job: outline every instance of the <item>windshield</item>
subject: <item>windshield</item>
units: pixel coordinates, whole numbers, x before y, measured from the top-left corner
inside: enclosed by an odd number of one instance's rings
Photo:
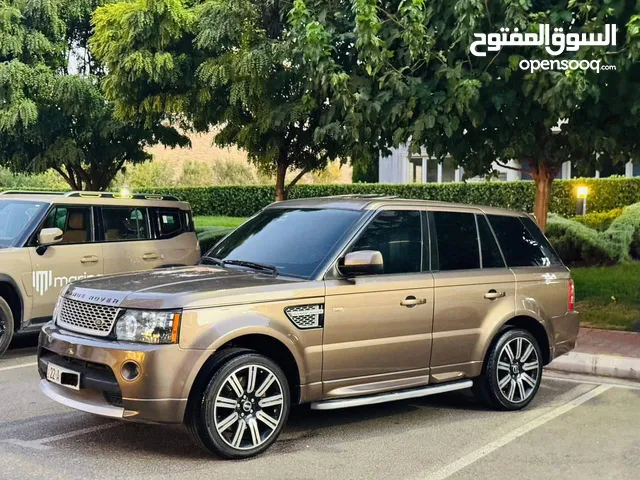
[[[41,202],[20,201],[10,200],[0,200],[0,247],[14,246],[15,243],[22,235],[32,219],[44,208],[46,204]]]
[[[241,260],[274,266],[280,274],[309,278],[332,251],[340,239],[361,215],[361,211],[330,209],[288,209],[273,208],[264,211],[240,227],[224,240],[208,252],[206,257],[222,260]]]

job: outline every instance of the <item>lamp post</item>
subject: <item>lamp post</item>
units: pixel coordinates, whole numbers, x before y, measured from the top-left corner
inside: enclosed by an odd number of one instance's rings
[[[576,211],[577,215],[586,215],[586,206],[588,191],[589,190],[587,186],[579,186],[577,189],[577,200]]]

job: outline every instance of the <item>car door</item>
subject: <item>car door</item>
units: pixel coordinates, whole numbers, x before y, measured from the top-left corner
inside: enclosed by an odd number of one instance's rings
[[[33,299],[32,316],[34,324],[50,318],[62,288],[71,281],[104,274],[104,260],[100,244],[95,241],[95,222],[92,206],[54,205],[49,211],[45,219],[28,248],[32,266],[32,272],[26,274],[25,283],[30,284]],[[54,228],[59,228],[63,231],[62,242],[43,248],[36,245],[37,233],[43,228]]]
[[[171,266],[194,265],[199,259],[198,244],[189,212],[174,208],[155,208],[150,210],[151,220],[155,227],[157,238],[157,248],[163,260],[162,266]]]
[[[147,270],[160,267],[163,263],[162,255],[157,246],[158,241],[152,237],[152,231],[147,208],[135,206],[102,206],[100,210],[101,230],[105,263],[105,274],[112,274]]]
[[[475,209],[463,209],[429,208],[429,229],[431,237],[432,267],[434,279],[435,297],[431,367],[431,381],[442,382],[479,375],[482,368],[484,349],[494,332],[494,327],[513,315],[515,304],[515,276],[507,267],[492,231],[483,212]]]
[[[428,257],[424,254],[423,229],[427,227],[422,212],[415,207],[385,208],[378,212],[344,253],[362,250],[376,250],[382,253],[385,268],[384,274],[360,276],[353,279],[335,278],[326,281],[325,318],[323,348],[323,392],[325,397],[358,395],[419,385],[428,383],[433,307],[433,278],[428,269]]]

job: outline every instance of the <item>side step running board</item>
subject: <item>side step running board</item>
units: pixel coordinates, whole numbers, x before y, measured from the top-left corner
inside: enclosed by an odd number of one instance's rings
[[[378,394],[340,399],[335,399],[312,403],[310,409],[317,410],[329,410],[376,404],[388,402],[422,397],[442,393],[469,388],[473,386],[473,380],[465,380],[445,384],[441,384]]]

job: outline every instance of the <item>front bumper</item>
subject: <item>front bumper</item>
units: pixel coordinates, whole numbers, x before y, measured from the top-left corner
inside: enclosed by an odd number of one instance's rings
[[[40,334],[38,352],[38,366],[42,379],[40,385],[42,392],[55,401],[76,409],[108,417],[137,421],[159,423],[182,423],[191,386],[202,360],[203,351],[181,349],[178,345],[151,345],[120,342],[73,333],[49,323],[45,325]],[[80,374],[80,389],[76,390],[53,383],[46,380],[47,367],[49,362],[72,370]],[[135,380],[128,380],[123,377],[122,365],[133,361],[139,368],[140,374]]]

